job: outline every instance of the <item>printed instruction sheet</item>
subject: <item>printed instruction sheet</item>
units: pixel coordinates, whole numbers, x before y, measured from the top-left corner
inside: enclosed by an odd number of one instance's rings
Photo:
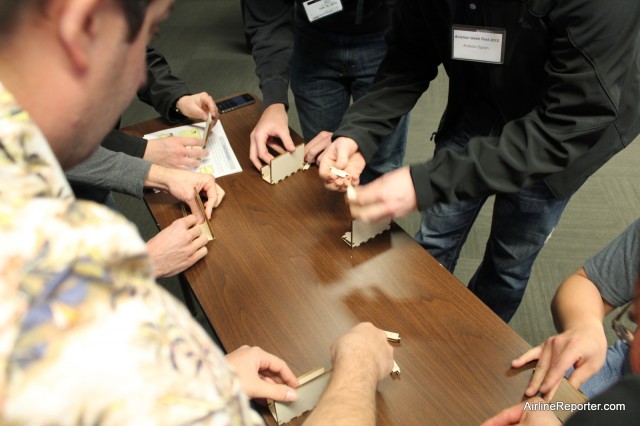
[[[241,172],[242,169],[232,148],[220,121],[218,121],[213,128],[206,143],[205,149],[208,151],[208,157],[203,158],[200,165],[194,168],[195,171],[212,174],[216,178],[223,176]],[[145,135],[144,138],[148,140],[171,136],[178,137],[188,137],[203,138],[205,122],[192,124],[163,130]]]

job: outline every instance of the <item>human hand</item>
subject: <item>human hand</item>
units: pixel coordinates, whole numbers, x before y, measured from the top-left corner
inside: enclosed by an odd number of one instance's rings
[[[178,219],[147,242],[146,246],[154,268],[156,278],[173,276],[187,269],[208,253],[206,246],[208,241],[206,236],[198,225],[198,218],[194,215],[189,215],[183,218]]]
[[[505,426],[516,425],[539,426],[546,426],[561,425],[562,423],[558,420],[553,411],[549,410],[534,410],[526,409],[525,401],[502,411],[495,416],[485,421],[481,426]],[[532,404],[545,402],[540,398],[533,398],[527,401]]]
[[[189,205],[191,212],[197,216],[201,224],[205,218],[201,216],[198,202],[196,199],[195,190],[199,193],[205,192],[208,199],[204,203],[206,218],[210,219],[213,208],[218,207],[226,193],[215,181],[213,175],[177,169],[170,169],[156,165],[152,165],[144,185],[170,192],[173,196]]]
[[[328,189],[339,191],[345,191],[349,184],[354,185],[358,185],[360,175],[365,166],[365,161],[363,156],[358,150],[356,142],[352,139],[344,137],[338,138],[324,150],[319,166],[319,174]],[[348,177],[344,178],[331,173],[332,166],[348,173]]]
[[[333,134],[332,132],[322,131],[312,139],[306,144],[304,150],[305,156],[304,158],[307,163],[312,164],[320,161],[326,148],[331,145],[331,138]]]
[[[202,158],[208,155],[207,151],[202,148],[203,143],[201,139],[182,137],[167,137],[163,138],[153,139],[148,140],[146,149],[143,158],[154,163],[165,167],[174,168],[188,169],[196,167],[200,164]]]
[[[403,216],[417,209],[417,201],[415,191],[408,167],[404,167],[383,175],[369,184],[355,188],[355,197],[347,199],[352,217],[367,222],[387,220]]]
[[[245,345],[226,355],[226,360],[234,367],[243,390],[249,398],[266,398],[286,402],[297,400],[297,392],[293,389],[299,386],[298,380],[284,361],[258,347],[250,347]]]
[[[202,92],[197,94],[184,96],[179,99],[176,103],[176,107],[181,113],[187,117],[195,119],[200,119],[206,121],[210,111],[213,119],[212,124],[215,124],[219,117],[219,112],[211,96],[207,92]]]
[[[283,104],[278,103],[270,105],[264,110],[260,119],[251,133],[250,138],[250,158],[255,167],[260,171],[263,165],[262,162],[269,164],[274,157],[268,152],[267,146],[279,153],[284,153],[285,151],[294,152],[296,148],[290,135],[287,112]],[[275,138],[279,138],[281,142],[276,141]],[[284,147],[282,149],[281,143]]]
[[[530,350],[512,362],[513,368],[519,368],[531,361],[538,360],[537,365],[529,384],[524,395],[531,397],[540,392],[546,401],[551,401],[566,372],[572,366],[576,367],[567,380],[573,387],[578,388],[589,378],[599,371],[604,364],[607,350],[607,343],[602,324],[596,321],[582,326],[578,328],[570,329],[558,335],[552,336],[540,345]]]
[[[377,328],[370,323],[366,322],[357,325],[337,340],[331,347],[332,360],[335,370],[346,368],[345,365],[351,365],[362,373],[371,373],[376,383],[389,375],[393,367],[393,347],[388,343],[385,332]]]

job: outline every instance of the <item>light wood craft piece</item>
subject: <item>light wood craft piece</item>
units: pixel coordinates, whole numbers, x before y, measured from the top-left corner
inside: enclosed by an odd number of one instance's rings
[[[343,240],[353,248],[357,247],[363,243],[390,229],[390,221],[367,223],[356,219],[351,222],[351,231],[346,232],[342,237]]]
[[[274,418],[279,425],[284,424],[312,409],[316,406],[321,396],[329,383],[331,376],[331,370],[326,371],[323,367],[303,375],[298,378],[300,385],[296,390],[298,394],[298,399],[293,402],[279,402],[271,400],[268,401],[269,408]]]
[[[270,164],[264,166],[261,170],[263,180],[264,180],[271,184],[275,184],[301,169],[305,170],[309,168],[309,165],[304,163],[304,144],[299,144],[293,153],[286,152],[273,159]]]
[[[206,146],[208,140],[211,133],[213,127],[212,125],[213,119],[211,113],[212,112],[209,112],[205,124],[203,135],[203,146]]]
[[[560,385],[557,390],[552,401],[553,403],[562,402],[566,405],[571,404],[583,404],[589,401],[587,397],[579,391],[575,390],[565,377],[563,378]],[[568,409],[561,410],[558,408],[553,412],[562,423],[566,422],[573,412]]]
[[[199,193],[196,188],[194,188],[199,209],[201,213],[205,218],[204,222],[199,225],[201,229],[203,234],[206,236],[208,241],[211,241],[215,239],[215,236],[212,229],[210,222],[206,217],[204,205],[201,198]],[[182,208],[183,217],[186,217],[188,214],[185,207],[185,204],[182,204],[181,208]]]
[[[387,340],[392,342],[399,343],[401,342],[401,338],[399,334],[399,333],[392,332],[388,331],[384,331],[386,335]]]
[[[349,175],[346,171],[339,169],[335,167],[331,167],[330,170],[331,173],[339,177],[343,178],[347,178]]]

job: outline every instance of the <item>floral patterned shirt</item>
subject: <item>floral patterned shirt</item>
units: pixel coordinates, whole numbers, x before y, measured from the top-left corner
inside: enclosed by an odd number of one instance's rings
[[[173,424],[254,425],[263,423],[256,412],[252,411],[236,377],[230,370],[222,354],[183,306],[156,284],[144,244],[133,225],[112,211],[94,203],[76,201],[50,148],[40,131],[0,83],[0,424],[114,425]]]

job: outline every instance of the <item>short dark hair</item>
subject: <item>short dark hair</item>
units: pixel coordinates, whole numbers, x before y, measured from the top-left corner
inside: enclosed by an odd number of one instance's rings
[[[42,8],[46,0],[0,0],[0,35],[7,35],[11,33],[14,28],[15,23],[19,20],[21,13],[29,8]],[[153,0],[115,0],[122,6],[128,26],[128,40],[131,41],[136,38],[143,24],[147,7]]]

